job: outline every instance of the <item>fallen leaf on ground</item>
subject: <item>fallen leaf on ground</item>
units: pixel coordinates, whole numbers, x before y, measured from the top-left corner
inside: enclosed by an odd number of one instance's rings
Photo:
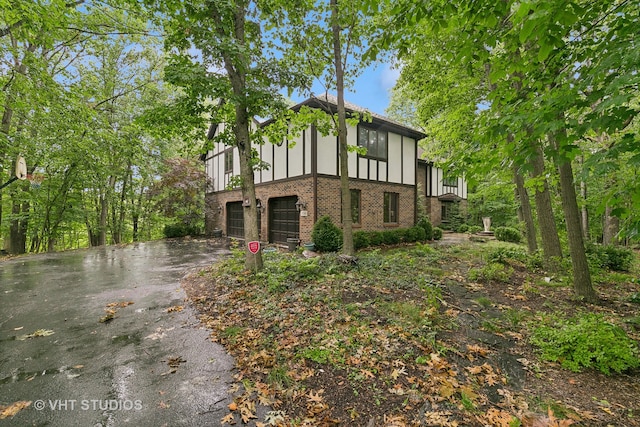
[[[30,338],[41,337],[49,336],[54,334],[54,331],[45,329],[39,329],[30,334],[24,335],[16,338],[19,340],[25,340]]]
[[[14,417],[17,413],[31,405],[32,401],[17,401],[8,406],[4,406],[0,405],[0,419],[4,419],[8,417]]]
[[[166,311],[168,312],[166,313],[178,312],[182,311],[184,308],[184,306],[171,306],[173,307],[169,307]]]
[[[221,424],[230,424],[232,425],[236,423],[233,412],[232,414],[231,412],[230,414],[228,414],[224,417],[221,420]]]

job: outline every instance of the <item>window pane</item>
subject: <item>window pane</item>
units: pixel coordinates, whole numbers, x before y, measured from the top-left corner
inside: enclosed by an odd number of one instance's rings
[[[458,181],[457,177],[453,176],[450,176],[445,174],[442,180],[443,184],[443,186],[457,187],[458,183]]]
[[[387,159],[387,133],[385,132],[377,132],[378,137],[377,140],[378,144],[377,146],[377,150],[376,157],[383,159]]]
[[[231,173],[233,170],[233,153],[231,150],[227,150],[224,154],[225,166],[225,173]]]
[[[369,133],[369,149],[367,154],[374,157],[377,156],[377,132],[375,131],[370,130]]]
[[[396,193],[391,193],[390,196],[390,222],[395,223],[399,222],[398,221],[398,196],[400,196]]]
[[[398,223],[399,193],[390,193],[384,192],[383,221],[385,223]]]
[[[384,193],[383,212],[383,222],[385,223],[389,223],[390,221],[390,214],[389,216],[390,208],[390,193]]]
[[[368,131],[366,128],[360,127],[359,128],[358,145],[362,147],[368,147]]]

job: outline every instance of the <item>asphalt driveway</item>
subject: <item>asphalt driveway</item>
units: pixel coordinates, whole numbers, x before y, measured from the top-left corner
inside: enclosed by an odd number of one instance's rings
[[[227,406],[232,400],[227,392],[232,380],[233,361],[220,346],[208,341],[208,331],[199,328],[193,312],[187,306],[179,281],[187,272],[225,255],[227,251],[206,240],[171,240],[22,257],[0,262],[0,407],[19,401],[31,401],[30,405],[12,417],[0,420],[0,425],[36,426],[216,426],[228,411]],[[100,323],[108,309],[116,311],[113,320]]]

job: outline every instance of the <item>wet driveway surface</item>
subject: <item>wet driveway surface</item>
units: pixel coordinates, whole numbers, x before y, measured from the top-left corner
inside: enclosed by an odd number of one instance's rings
[[[23,257],[0,262],[0,405],[6,406],[17,401],[32,401],[31,405],[9,418],[0,421],[0,425],[93,426],[216,426],[227,412],[233,360],[217,345],[209,341],[207,331],[199,328],[194,314],[186,305],[179,281],[187,272],[225,255],[226,251],[205,240],[143,242],[125,247],[108,247]],[[124,303],[113,307],[116,311],[114,319],[105,323],[100,322],[110,303]]]

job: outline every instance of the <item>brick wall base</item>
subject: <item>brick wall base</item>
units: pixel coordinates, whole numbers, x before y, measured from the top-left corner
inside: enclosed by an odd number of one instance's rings
[[[261,202],[263,209],[260,227],[262,240],[268,240],[269,215],[268,208],[270,199],[279,197],[296,196],[307,206],[301,213],[300,220],[300,238],[302,242],[310,242],[312,229],[316,219],[324,215],[329,215],[335,224],[341,225],[341,208],[340,181],[338,177],[317,176],[317,186],[315,186],[313,176],[308,176],[266,184],[256,185],[256,196]],[[353,230],[382,230],[395,227],[409,228],[415,224],[415,191],[413,186],[358,180],[351,180],[350,188],[361,190],[361,224],[355,226]],[[205,226],[207,234],[212,234],[214,229],[221,229],[226,236],[226,203],[242,201],[241,190],[235,190],[207,194]],[[384,192],[399,193],[399,217],[397,224],[383,224],[383,214]],[[317,205],[314,200],[314,194],[317,194]]]

